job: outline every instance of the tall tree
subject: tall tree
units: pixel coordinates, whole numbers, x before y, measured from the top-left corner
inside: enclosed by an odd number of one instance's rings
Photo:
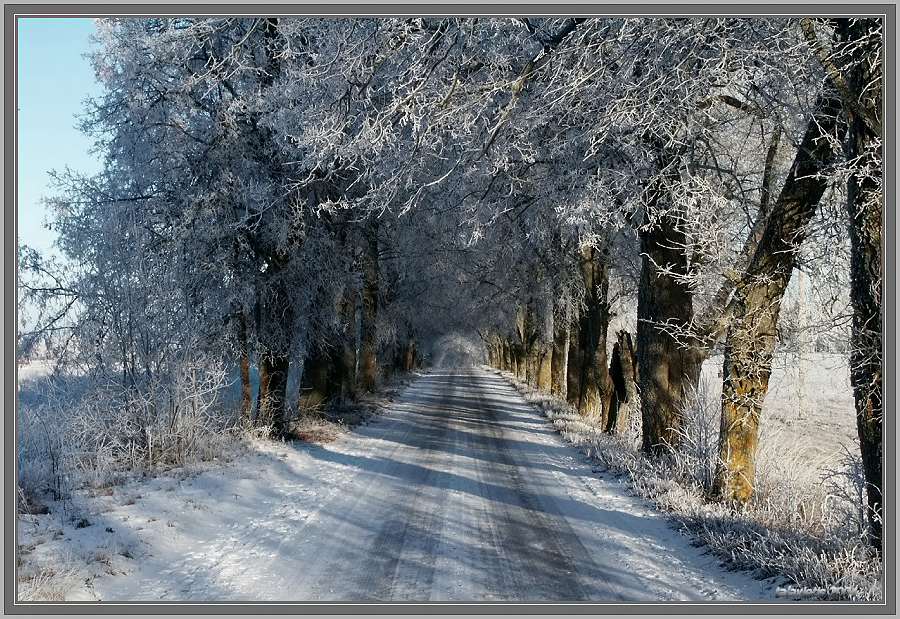
[[[768,217],[765,230],[748,267],[736,289],[734,314],[726,337],[723,373],[722,412],[719,440],[719,458],[713,490],[721,499],[743,503],[752,496],[755,480],[755,457],[759,433],[759,421],[771,371],[772,358],[777,341],[776,328],[782,299],[794,268],[796,254],[807,233],[807,228],[828,185],[829,167],[833,165],[840,121],[840,100],[829,87],[820,97],[777,201]]]
[[[851,265],[851,300],[853,308],[850,363],[859,438],[866,484],[873,544],[880,548],[882,541],[883,509],[883,400],[882,385],[883,363],[882,288],[883,252],[883,155],[882,93],[883,89],[882,38],[883,24],[879,18],[859,19],[842,18],[832,20],[834,40],[830,53],[819,39],[814,22],[808,19],[802,23],[805,35],[823,64],[832,86],[839,94],[849,125],[844,147],[849,169],[846,206],[850,223]]]

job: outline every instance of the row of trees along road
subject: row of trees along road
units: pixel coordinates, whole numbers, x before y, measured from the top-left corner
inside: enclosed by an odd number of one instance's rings
[[[188,358],[222,358],[240,368],[240,419],[284,434],[292,410],[373,389],[384,373],[416,367],[431,344],[450,331],[479,331],[492,363],[562,397],[615,433],[640,413],[644,450],[657,454],[678,441],[682,412],[697,387],[701,365],[714,351],[724,351],[717,500],[743,503],[752,496],[760,416],[779,333],[779,312],[794,270],[803,268],[825,306],[819,328],[839,328],[843,307],[852,315],[848,348],[875,545],[880,544],[882,469],[882,192],[882,21],[875,19],[663,18],[414,18],[341,20],[310,18],[100,19],[93,61],[102,94],[88,103],[81,122],[106,164],[96,176],[59,170],[51,204],[61,261],[20,249],[21,298],[40,310],[20,342],[23,352],[43,340],[60,359],[128,392],[145,393],[168,380]],[[617,320],[634,326],[633,332],[610,327]]]

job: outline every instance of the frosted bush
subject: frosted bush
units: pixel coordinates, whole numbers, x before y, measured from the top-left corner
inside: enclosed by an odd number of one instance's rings
[[[60,566],[44,566],[29,574],[19,576],[18,589],[18,601],[65,601],[66,594],[77,583],[78,573],[74,568],[66,565]]]
[[[226,371],[208,358],[182,361],[169,378],[152,381],[138,389],[124,389],[118,385],[97,381],[85,392],[74,397],[67,387],[75,378],[62,376],[37,384],[29,384],[25,388],[39,391],[43,396],[38,403],[19,406],[18,442],[19,483],[26,495],[49,493],[53,500],[66,499],[74,486],[86,484],[96,487],[112,484],[121,472],[150,470],[212,459],[229,449],[239,437],[235,424],[235,411],[221,405],[220,396],[225,388]]]
[[[679,439],[677,448],[670,448],[671,465],[677,479],[694,486],[704,493],[711,491],[718,462],[719,409],[718,401],[711,396],[711,390],[708,380],[701,376],[695,391],[689,395],[682,410],[682,426],[675,432]]]

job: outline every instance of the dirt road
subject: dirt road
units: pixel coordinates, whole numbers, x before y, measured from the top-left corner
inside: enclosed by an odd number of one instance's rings
[[[233,466],[240,475],[208,473],[178,488],[145,491],[129,523],[144,517],[150,527],[167,518],[173,528],[156,535],[145,535],[146,556],[135,560],[139,567],[131,573],[95,580],[95,595],[102,599],[420,601],[552,601],[743,600],[770,597],[765,583],[721,569],[716,560],[694,547],[644,502],[628,495],[620,483],[604,478],[499,376],[481,369],[469,368],[426,373],[403,391],[387,413],[330,444],[283,446],[278,454]],[[191,507],[176,512],[170,506],[180,500]]]

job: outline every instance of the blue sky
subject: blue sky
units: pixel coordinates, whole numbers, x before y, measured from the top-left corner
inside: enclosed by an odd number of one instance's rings
[[[90,37],[94,30],[93,20],[76,18],[20,18],[18,22],[18,224],[19,242],[46,251],[52,246],[53,234],[44,227],[46,212],[39,200],[50,192],[48,171],[68,166],[79,171],[92,172],[99,168],[98,159],[89,153],[91,141],[76,129],[76,115],[82,113],[84,98],[100,93],[90,63],[83,55],[91,49]]]

